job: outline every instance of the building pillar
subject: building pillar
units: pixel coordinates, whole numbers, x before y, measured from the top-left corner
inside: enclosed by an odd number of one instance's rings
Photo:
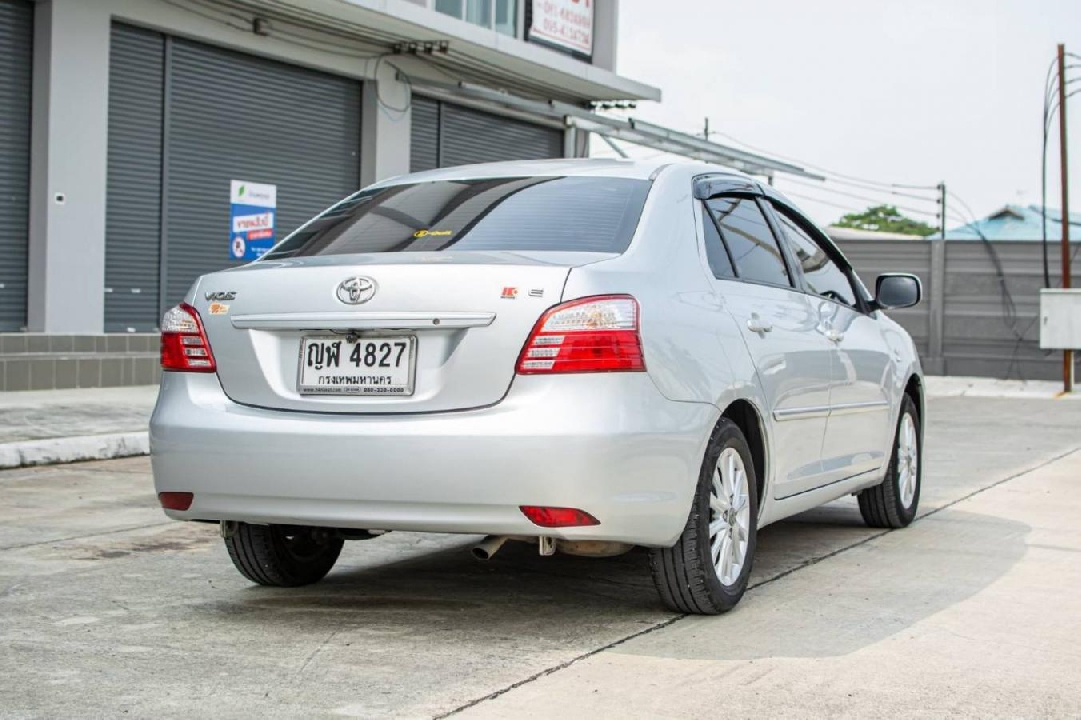
[[[618,4],[616,0],[595,0],[594,9],[594,32],[592,65],[614,72],[616,71],[618,38]]]
[[[392,177],[408,173],[410,169],[411,134],[411,109],[412,95],[409,87],[396,79],[396,71],[388,65],[380,66],[377,79],[364,81],[362,101],[360,177],[361,185],[365,186]]]
[[[110,16],[103,4],[76,0],[42,0],[36,4],[34,33],[29,242],[28,326],[30,331],[58,333],[99,333],[103,331],[104,302],[105,202],[106,190]]]

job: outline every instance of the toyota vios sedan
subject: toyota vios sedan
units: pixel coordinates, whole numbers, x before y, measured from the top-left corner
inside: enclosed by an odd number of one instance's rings
[[[162,321],[163,383],[150,428],[156,490],[167,515],[178,520],[218,522],[232,561],[246,578],[263,585],[298,586],[319,580],[333,568],[344,542],[399,530],[486,535],[473,552],[488,558],[506,541],[533,542],[541,552],[607,556],[644,546],[663,602],[681,613],[719,613],[734,607],[747,587],[759,527],[852,493],[867,524],[894,529],[911,523],[920,497],[923,402],[921,367],[910,336],[882,311],[918,303],[921,285],[912,275],[882,275],[872,296],[833,243],[783,195],[745,175],[710,165],[578,160],[504,163],[444,169],[395,178],[359,191],[312,219],[254,263],[202,277]]]

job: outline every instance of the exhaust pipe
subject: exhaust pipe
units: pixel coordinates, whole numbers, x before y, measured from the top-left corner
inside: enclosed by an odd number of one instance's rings
[[[509,538],[506,536],[488,536],[472,548],[472,555],[479,560],[486,561],[496,554],[499,550]]]

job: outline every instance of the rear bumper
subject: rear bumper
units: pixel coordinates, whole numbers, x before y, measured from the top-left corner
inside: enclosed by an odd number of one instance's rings
[[[570,539],[612,540],[650,546],[672,545],[685,524],[706,442],[719,412],[711,405],[670,401],[662,396],[644,372],[516,378],[509,395],[497,406],[469,411],[433,414],[348,416],[262,409],[235,404],[224,393],[215,375],[166,372],[149,430],[156,491],[193,491],[194,501],[188,512],[166,511],[171,518],[296,524],[367,529],[548,536]],[[601,522],[595,527],[540,529],[521,515],[521,504],[585,509]]]

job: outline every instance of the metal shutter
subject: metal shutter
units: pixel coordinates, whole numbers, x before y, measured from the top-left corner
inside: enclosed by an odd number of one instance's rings
[[[443,102],[442,114],[440,165],[446,166],[506,160],[518,160],[541,159],[562,157],[563,133],[559,130]]]
[[[414,96],[411,105],[411,148],[410,171],[415,172],[433,169],[439,167],[438,156],[439,107],[440,103],[431,99]]]
[[[152,330],[159,325],[159,279],[164,66],[165,38],[160,34],[124,25],[113,24],[110,51],[107,197],[106,208],[105,299],[105,331],[112,332],[133,328],[140,331]]]
[[[165,180],[167,303],[179,301],[199,275],[239,264],[229,258],[229,192],[231,179],[277,185],[276,240],[284,236],[316,213],[358,188],[361,90],[360,82],[174,38],[170,55],[170,86],[166,103],[168,134]]]
[[[411,154],[410,168],[412,172],[457,165],[506,160],[520,160],[558,158],[563,156],[563,132],[560,130],[440,101],[415,96],[412,101]]]
[[[26,324],[27,298],[28,225],[30,148],[30,109],[32,64],[33,4],[22,0],[0,0],[0,330],[21,330]]]

